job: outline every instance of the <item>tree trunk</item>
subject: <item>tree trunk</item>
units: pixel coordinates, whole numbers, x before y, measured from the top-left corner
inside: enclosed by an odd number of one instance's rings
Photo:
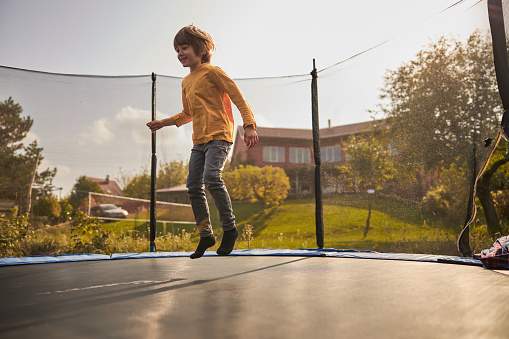
[[[483,208],[486,220],[488,231],[490,235],[492,235],[498,232],[501,232],[499,221],[495,208],[494,203],[489,186],[489,182],[486,184],[482,182],[485,180],[481,180],[477,186],[477,196],[479,199]]]
[[[499,160],[492,165],[491,168],[484,173],[481,178],[477,185],[477,196],[479,199],[483,208],[487,224],[488,231],[490,235],[501,232],[501,229],[498,216],[495,208],[493,198],[491,194],[490,184],[493,176],[500,166],[505,165],[508,161],[506,158]]]
[[[31,212],[32,196],[32,190],[34,182],[36,177],[38,165],[39,165],[40,151],[38,151],[36,159],[34,168],[32,173],[31,180],[29,184],[27,198],[27,212],[25,213],[29,214]]]
[[[371,209],[371,201],[369,201],[368,204],[368,216],[366,222],[366,226],[364,232],[364,238],[366,238],[370,228]],[[370,199],[369,196],[368,199]]]

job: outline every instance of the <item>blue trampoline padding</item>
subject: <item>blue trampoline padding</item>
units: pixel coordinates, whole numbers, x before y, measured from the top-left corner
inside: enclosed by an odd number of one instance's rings
[[[94,254],[70,254],[68,255],[55,255],[43,256],[21,257],[14,257],[0,258],[0,266],[20,265],[25,264],[57,263],[58,262],[75,262],[79,261],[102,260],[110,260],[110,255]]]
[[[428,262],[447,263],[480,266],[483,266],[482,262],[476,259],[463,257],[434,255],[399,253],[364,251],[348,250],[326,249],[250,249],[248,250],[235,250],[229,255],[234,256],[303,256],[369,259],[394,260]],[[188,257],[192,252],[144,252],[142,253],[119,253],[110,255],[88,254],[44,256],[24,257],[0,258],[0,266],[6,266],[26,264],[33,264],[95,260],[131,259],[150,258]],[[207,251],[204,256],[209,257],[218,255],[213,251]]]
[[[192,252],[144,252],[140,253],[119,253],[111,255],[111,259],[132,259],[151,258],[155,258],[178,257],[189,257]],[[211,255],[216,252],[206,252],[205,256],[206,255]]]

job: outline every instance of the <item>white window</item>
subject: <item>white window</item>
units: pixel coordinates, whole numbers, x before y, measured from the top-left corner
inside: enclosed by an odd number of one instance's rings
[[[285,156],[284,147],[268,146],[264,146],[263,149],[263,161],[265,162],[280,163],[284,163],[285,161]]]
[[[292,147],[288,150],[290,150],[290,163],[310,163],[310,149],[308,148],[302,148]]]
[[[337,162],[341,161],[341,154],[339,145],[333,145],[335,146],[330,146],[321,148],[321,161],[324,162]]]

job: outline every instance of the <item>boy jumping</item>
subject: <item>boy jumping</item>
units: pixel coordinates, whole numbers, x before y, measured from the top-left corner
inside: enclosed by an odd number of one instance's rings
[[[232,100],[243,117],[244,140],[249,148],[254,147],[258,142],[254,117],[251,108],[232,79],[219,68],[210,64],[211,53],[216,48],[210,35],[192,25],[181,28],[174,39],[174,47],[178,55],[178,59],[184,67],[189,67],[190,73],[182,80],[182,95],[183,111],[167,119],[150,121],[146,124],[153,132],[165,126],[180,126],[193,120],[193,144],[189,164],[189,172],[186,184],[200,237],[200,242],[195,252],[189,257],[193,259],[202,257],[205,251],[216,243],[212,230],[205,188],[211,193],[219,213],[221,223],[224,233],[221,244],[217,251],[217,255],[227,255],[231,253],[238,235],[229,195],[222,179],[221,173],[233,142],[234,124],[231,104]]]

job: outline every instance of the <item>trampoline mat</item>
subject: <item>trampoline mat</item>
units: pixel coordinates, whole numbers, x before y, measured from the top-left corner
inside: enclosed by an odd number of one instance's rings
[[[441,264],[419,261],[356,259],[325,256],[237,256],[208,256],[194,261],[186,257],[146,258],[135,260],[103,260],[8,266],[0,268],[0,337],[5,338],[51,338],[69,336],[76,338],[153,338],[186,337],[198,338],[235,337],[249,338],[340,337],[485,337],[500,338],[506,334],[499,328],[507,319],[509,304],[504,301],[509,295],[509,276],[476,266]]]

